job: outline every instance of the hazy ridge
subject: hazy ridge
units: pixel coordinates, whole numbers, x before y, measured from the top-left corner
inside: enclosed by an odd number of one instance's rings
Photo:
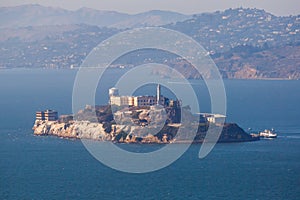
[[[300,79],[300,16],[276,16],[263,10],[242,8],[232,9],[210,13],[197,14],[189,16],[167,11],[151,11],[134,15],[109,11],[101,11],[85,8],[74,11],[70,11],[58,8],[45,7],[38,5],[24,5],[26,6],[6,7],[0,8],[0,68],[28,67],[33,68],[41,67],[48,68],[67,68],[71,66],[78,67],[87,54],[100,42],[126,28],[150,26],[161,26],[185,33],[200,43],[210,54],[219,68],[224,78],[254,79],[269,78]],[[175,63],[175,67],[182,69],[186,77],[193,78],[200,78],[191,70],[186,70],[181,63]],[[134,59],[129,64],[135,64],[146,62],[152,56],[148,54],[138,60]],[[154,60],[162,60],[162,58],[154,58]]]
[[[4,7],[0,8],[0,28],[22,27],[31,26],[57,25],[80,24],[85,24],[103,27],[125,28],[142,26],[156,26],[184,20],[190,18],[190,16],[168,11],[161,11],[155,10],[137,14],[129,14],[112,11],[97,10],[89,8],[83,8],[73,11],[51,7],[46,7],[36,4],[34,5],[28,5],[12,7]]]

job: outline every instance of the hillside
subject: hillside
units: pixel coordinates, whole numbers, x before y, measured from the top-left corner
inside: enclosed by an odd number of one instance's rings
[[[103,28],[81,24],[79,25],[64,25],[44,26],[28,27],[20,28],[0,29],[0,68],[14,68],[18,67],[33,68],[69,68],[70,66],[79,67],[82,61],[87,55],[97,44],[118,32],[118,30],[110,28]]]
[[[93,48],[102,41],[122,30],[113,27],[139,27],[147,25],[156,25],[172,21],[172,23],[163,26],[186,34],[198,41],[208,52],[214,60],[224,78],[254,79],[269,78],[300,79],[300,53],[299,49],[300,43],[300,16],[289,16],[285,17],[275,16],[263,10],[241,8],[189,16],[190,19],[183,20],[186,16],[166,11],[151,11],[132,16],[109,11],[98,11],[91,9],[83,8],[76,11],[69,11],[57,8],[49,8],[36,5],[29,5],[6,8],[0,8],[0,19],[1,23],[0,34],[0,68],[14,68],[18,67],[37,68],[63,68],[78,67]],[[140,55],[121,60],[119,64],[130,66],[146,63],[150,60],[161,63],[167,60],[169,64],[180,70],[187,78],[201,78],[192,69],[188,69],[184,62],[175,62],[171,56],[153,51],[149,53],[139,53]],[[100,17],[104,21],[108,27],[100,27]],[[66,16],[76,15],[80,16],[68,18]],[[21,27],[26,24],[31,26]],[[183,21],[173,22],[179,19]],[[97,26],[92,25],[95,21]],[[56,23],[63,25],[52,25]]]
[[[105,11],[88,8],[83,8],[73,11],[51,7],[46,7],[36,4],[32,5],[25,5],[13,7],[4,7],[0,8],[0,28],[5,28],[35,26],[65,25],[74,24],[84,24],[103,27],[125,28],[129,28],[143,26],[158,26],[188,19],[190,16],[168,11],[151,11],[132,15],[113,11]]]
[[[291,46],[290,44],[285,46],[265,49],[260,49],[249,53],[249,47],[245,46],[235,48],[228,52],[219,54],[214,56],[214,60],[216,64],[220,70],[223,77],[231,79],[279,79],[300,79],[300,45]]]
[[[225,52],[235,47],[247,45],[257,47],[269,46],[270,47],[277,47],[300,42],[300,16],[290,16],[286,17],[276,16],[263,10],[255,9],[247,9],[241,8],[239,9],[228,9],[222,12],[208,13],[194,15],[192,19],[165,26],[165,27],[182,32],[192,37],[202,45],[207,50],[212,54],[220,52]]]

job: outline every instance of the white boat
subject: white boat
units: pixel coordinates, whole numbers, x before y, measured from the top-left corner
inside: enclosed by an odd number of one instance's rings
[[[259,133],[259,136],[265,138],[277,138],[277,135],[272,128],[272,130],[267,130],[267,129]]]

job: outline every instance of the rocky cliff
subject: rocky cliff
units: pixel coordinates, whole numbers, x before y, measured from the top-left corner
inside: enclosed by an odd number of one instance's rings
[[[163,109],[154,110],[146,108],[122,111],[116,111],[114,119],[108,105],[96,108],[99,122],[95,121],[93,122],[86,120],[74,120],[65,116],[57,121],[50,121],[36,120],[33,127],[34,133],[36,135],[51,135],[65,138],[88,139],[103,141],[110,141],[122,143],[166,143],[183,142],[191,139],[189,134],[189,130],[192,126],[198,130],[194,142],[199,143],[203,142],[209,126],[214,130],[214,128],[218,129],[221,125],[209,123],[208,122],[199,124],[195,123],[185,124],[173,123],[172,118],[168,117],[167,113],[162,112]],[[240,142],[257,140],[259,138],[254,138],[236,124],[227,123],[223,126],[223,130],[219,139],[219,142]],[[90,107],[88,107],[80,112],[78,118],[86,119],[94,109]],[[179,127],[183,129],[184,134],[177,135]],[[183,114],[192,119],[192,115],[187,116],[188,112]],[[167,117],[170,123],[161,123],[166,121]]]
[[[103,124],[98,123],[94,123],[86,121],[71,121],[66,123],[55,121],[48,121],[36,120],[33,128],[35,136],[36,135],[52,135],[60,137],[69,138],[84,139],[105,140],[109,140],[111,139],[107,133],[105,131],[103,127]]]

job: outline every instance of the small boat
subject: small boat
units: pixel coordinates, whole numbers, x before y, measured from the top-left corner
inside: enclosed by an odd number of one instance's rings
[[[263,138],[277,138],[277,135],[274,131],[274,129],[270,130],[267,129],[259,133],[259,136]]]

